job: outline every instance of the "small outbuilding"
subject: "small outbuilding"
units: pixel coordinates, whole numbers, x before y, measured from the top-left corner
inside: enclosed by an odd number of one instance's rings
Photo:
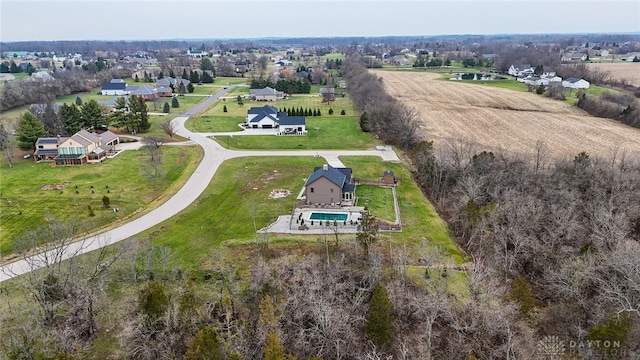
[[[388,185],[395,185],[397,181],[395,177],[394,172],[389,170],[387,170],[383,172],[382,181],[383,184]]]

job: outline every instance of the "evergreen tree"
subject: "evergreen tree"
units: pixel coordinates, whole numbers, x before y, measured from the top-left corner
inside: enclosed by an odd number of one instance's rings
[[[134,82],[139,82],[140,80],[138,74],[136,74],[134,78]]]
[[[362,131],[364,132],[368,132],[371,130],[367,114],[365,110],[360,117],[360,126]]]
[[[78,95],[75,100],[75,104],[78,106],[79,106],[83,105],[83,101],[82,100]]]
[[[186,87],[182,81],[180,81],[178,85],[178,92],[180,96],[184,96],[187,90]]]
[[[214,81],[213,77],[206,71],[202,73],[202,82],[205,83],[213,83]]]
[[[178,99],[176,96],[173,96],[172,101],[172,107],[175,108],[179,108],[179,104]]]
[[[187,86],[187,89],[188,93],[192,93],[194,92],[194,88],[193,83],[190,82]]]
[[[0,73],[9,73],[10,71],[9,67],[5,62],[1,62],[3,63],[0,63]]]
[[[187,73],[186,69],[187,68],[183,69],[182,76],[183,79],[189,79],[189,77]]]
[[[175,75],[173,69],[170,69],[169,74],[170,77],[175,79]]]
[[[612,343],[619,343],[621,347],[628,341],[629,334],[632,329],[632,324],[628,315],[624,314],[620,315],[614,315],[609,318],[607,322],[593,327],[589,329],[587,339],[593,342],[595,347],[606,354],[618,349],[613,347]],[[610,343],[609,347],[606,346]]]
[[[378,241],[379,237],[378,230],[378,226],[375,221],[375,217],[371,216],[369,209],[365,206],[361,213],[361,218],[360,223],[357,228],[356,239],[362,246],[364,251],[365,257],[369,257],[369,250],[370,246]]]
[[[200,77],[198,72],[192,70],[190,74],[190,78],[191,83],[199,83],[200,81]]]
[[[82,119],[84,127],[96,129],[98,125],[103,122],[103,115],[102,108],[96,99],[92,99],[82,105],[80,109]]]
[[[26,71],[28,74],[29,75],[30,75],[35,72],[36,72],[36,70],[31,63],[28,63]]]
[[[278,337],[276,333],[272,331],[267,336],[267,341],[265,345],[264,352],[264,360],[286,360],[286,354],[284,350],[284,346],[280,344]]]
[[[77,132],[83,127],[83,123],[80,111],[76,105],[71,104],[71,105],[64,103],[59,109],[59,113],[62,118],[64,124],[65,130],[65,134],[72,135]]]
[[[158,79],[160,79],[164,78],[164,74],[161,70],[158,74]]]
[[[223,112],[227,113],[226,112],[228,111],[226,105],[224,105],[223,108]]]
[[[346,115],[346,111],[343,109],[342,109],[340,114],[342,115]]]
[[[331,107],[328,111],[329,116],[330,115],[333,115],[334,112],[332,108]]]
[[[35,150],[35,144],[38,138],[46,136],[46,132],[43,125],[34,115],[29,112],[25,112],[21,118],[16,131],[17,137],[18,147],[23,150]]]
[[[531,295],[531,289],[529,285],[526,281],[522,276],[518,276],[512,280],[511,284],[510,299],[516,302],[520,305],[520,309],[523,315],[528,318],[535,306],[535,299]]]
[[[21,72],[21,70],[16,64],[14,61],[11,61],[10,66],[10,73],[17,73]]]
[[[205,327],[197,332],[189,342],[186,352],[184,356],[184,360],[223,360],[227,359],[225,354],[223,345],[218,336],[215,328],[211,327]]]
[[[155,320],[164,314],[167,310],[170,304],[170,301],[163,286],[155,281],[150,280],[143,286],[138,295],[138,299],[139,309],[141,313],[151,319]]]
[[[168,102],[166,100],[164,104],[163,111],[165,113],[169,113],[170,111],[170,106]]]
[[[317,114],[317,116],[322,116],[321,111],[322,110],[318,109]]]
[[[393,314],[392,303],[388,296],[386,288],[381,284],[379,284],[373,293],[370,302],[370,306],[366,318],[365,332],[367,335],[378,348],[384,349],[391,339],[393,335]]]

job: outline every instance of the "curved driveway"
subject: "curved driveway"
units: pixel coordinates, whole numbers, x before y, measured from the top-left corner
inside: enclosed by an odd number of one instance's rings
[[[98,249],[125,240],[170,218],[183,210],[199,197],[202,192],[206,189],[218,168],[225,160],[239,157],[260,156],[321,156],[327,159],[334,159],[342,155],[367,155],[378,156],[388,161],[397,161],[398,157],[393,150],[363,150],[359,151],[341,150],[242,151],[232,151],[224,148],[212,139],[207,138],[205,134],[193,133],[187,130],[184,126],[189,117],[204,109],[233,87],[229,85],[229,89],[223,89],[174,119],[177,134],[190,140],[203,147],[204,151],[204,156],[201,162],[182,188],[164,204],[137,219],[116,228],[68,245],[61,254],[52,251],[34,255],[28,258],[9,263],[0,267],[0,282],[4,281],[50,264]]]

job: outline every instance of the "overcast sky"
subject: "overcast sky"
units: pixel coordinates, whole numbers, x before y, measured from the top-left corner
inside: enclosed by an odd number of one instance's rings
[[[122,0],[100,1],[86,0],[66,1],[0,0],[0,41],[51,40],[128,40],[253,38],[270,37],[375,36],[465,34],[593,33],[640,32],[640,0],[626,1],[587,1],[581,0],[547,1],[504,0],[500,1],[461,0],[445,1],[417,0],[412,1],[318,0],[274,1],[268,0],[238,1]]]

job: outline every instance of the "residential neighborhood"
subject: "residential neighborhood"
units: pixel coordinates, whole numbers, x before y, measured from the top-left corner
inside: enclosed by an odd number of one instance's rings
[[[92,28],[77,13],[95,19],[78,3],[73,18],[53,17],[60,5],[39,4],[37,9],[57,23],[39,37],[70,26],[75,29],[56,41],[33,40],[31,31],[43,30],[32,11],[21,6],[2,21],[21,17],[26,28],[5,27],[28,40],[0,41],[0,319],[0,359],[126,359],[137,360],[210,359],[573,359],[640,359],[638,297],[640,254],[640,36],[633,32],[598,32],[597,23],[612,29],[628,27],[632,6],[581,4],[566,11],[561,4],[479,3],[474,9],[447,2],[303,4],[298,7],[267,1],[249,3],[197,2],[187,17],[180,4],[125,3],[94,11],[117,10],[119,15]],[[568,33],[535,34],[525,31],[523,14],[563,27]],[[488,36],[484,26],[500,24],[501,10],[510,13],[512,27]],[[419,34],[440,22],[450,25],[451,34]],[[419,35],[376,35],[398,32],[403,26]],[[313,35],[289,38],[279,33],[294,31]],[[235,28],[222,21],[234,14]],[[82,39],[92,33],[108,40]],[[593,33],[571,33],[593,27]]]

